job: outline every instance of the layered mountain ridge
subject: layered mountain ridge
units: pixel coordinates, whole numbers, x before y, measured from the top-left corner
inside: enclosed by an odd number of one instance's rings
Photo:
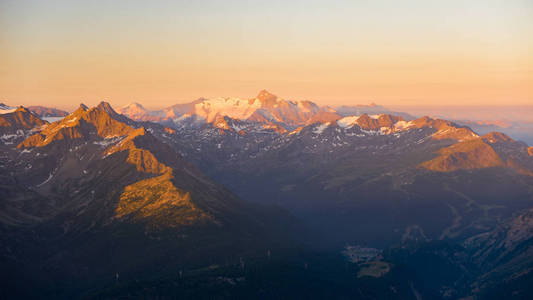
[[[18,120],[12,126],[33,126],[13,143],[1,143],[2,154],[0,168],[0,228],[2,244],[10,247],[0,249],[3,267],[10,270],[12,263],[18,265],[11,272],[23,276],[43,276],[47,272],[52,280],[84,282],[85,289],[100,282],[100,277],[121,271],[132,276],[145,276],[142,270],[186,267],[205,263],[203,253],[209,249],[218,250],[211,257],[212,261],[220,262],[236,253],[243,255],[264,249],[283,236],[276,223],[270,223],[273,218],[285,225],[291,219],[270,208],[260,209],[255,205],[244,202],[222,186],[216,183],[179,155],[175,150],[153,135],[150,129],[115,112],[109,103],[103,102],[91,109],[82,104],[76,111],[61,120],[51,123],[44,122],[24,108],[1,116],[9,120]],[[105,254],[111,263],[107,264],[96,259]],[[172,135],[172,131],[160,125],[157,130]],[[33,125],[27,123],[35,117]],[[173,252],[181,254],[168,256]],[[123,259],[135,257],[144,259]],[[68,287],[61,292],[68,293]]]
[[[183,210],[188,209],[196,211],[200,219],[209,214],[193,203],[196,192],[191,192],[197,185],[210,184],[209,188],[204,188],[204,194],[211,189],[217,189],[210,181],[191,165],[181,161],[179,154],[157,139],[142,126],[116,113],[108,103],[102,101],[97,107],[89,108],[82,104],[76,111],[59,121],[49,124],[42,121],[32,123],[34,134],[27,137],[14,148],[23,157],[11,163],[19,164],[23,160],[30,168],[21,174],[28,173],[24,181],[35,187],[31,188],[47,197],[61,197],[54,186],[63,180],[84,177],[90,177],[93,172],[103,173],[98,168],[92,170],[93,166],[104,164],[119,164],[122,170],[129,172],[129,180],[124,181],[120,178],[115,178],[121,182],[116,188],[124,187],[124,191],[116,208],[117,216],[123,217],[128,214],[143,215],[154,215],[148,209],[157,209],[170,205],[178,205],[185,214],[191,214]],[[207,198],[202,209],[208,208],[207,201],[216,208],[218,214],[224,209],[224,204]],[[20,108],[12,114],[14,118],[23,113],[29,120],[38,119],[24,108]],[[72,190],[81,186],[68,186],[59,187],[66,190],[60,193],[77,192]],[[15,118],[19,124],[31,127],[25,119]],[[181,177],[182,187],[175,186],[176,179]],[[214,194],[204,195],[199,198],[218,197]],[[222,196],[228,192],[217,192]],[[10,118],[11,113],[4,116]],[[138,181],[130,181],[137,177]],[[125,164],[132,166],[127,168]],[[44,175],[38,175],[37,171]],[[166,128],[162,127],[164,133]],[[187,223],[194,221],[190,219]]]
[[[169,135],[154,127],[154,134],[166,142],[212,177],[228,186],[244,198],[262,203],[275,203],[316,224],[320,230],[337,232],[341,240],[355,236],[370,243],[377,242],[373,236],[368,236],[356,227],[371,223],[382,241],[385,234],[392,240],[402,240],[418,231],[433,239],[462,238],[474,232],[481,232],[497,223],[497,219],[510,217],[510,212],[527,207],[533,198],[529,187],[533,178],[533,162],[527,145],[496,132],[481,136],[469,128],[449,121],[426,117],[410,119],[388,114],[347,116],[333,120],[298,126],[292,130],[281,132],[266,128],[264,123],[223,117],[202,125],[175,127],[176,133]],[[489,182],[496,188],[491,194],[486,190],[467,186],[482,186]],[[422,206],[425,213],[414,213]]]
[[[65,286],[53,290],[69,291],[69,283],[76,282],[71,290],[117,285],[116,273],[130,282],[160,274],[181,281],[181,270],[186,269],[210,283],[222,281],[241,284],[254,277],[209,277],[213,270],[224,270],[219,274],[244,274],[244,256],[259,254],[269,266],[271,249],[292,246],[287,240],[293,220],[283,209],[296,216],[311,234],[306,242],[314,247],[331,250],[353,244],[382,248],[413,243],[449,242],[463,245],[468,254],[477,270],[473,288],[442,286],[443,290],[453,290],[468,294],[478,288],[486,291],[500,273],[511,281],[528,279],[529,259],[519,264],[514,263],[529,256],[531,217],[530,210],[533,204],[533,148],[498,131],[479,135],[470,128],[450,121],[425,117],[420,118],[384,113],[343,114],[307,101],[286,101],[263,90],[255,98],[246,100],[230,98],[203,99],[169,108],[168,114],[148,112],[150,118],[144,119],[146,112],[142,106],[133,105],[121,115],[105,101],[92,108],[83,105],[62,119],[50,123],[23,107],[0,115],[3,133],[0,137],[0,200],[0,241],[9,247],[0,249],[3,266],[20,281],[30,274],[65,281]],[[444,258],[462,265],[463,258]],[[80,294],[61,292],[64,299]],[[109,263],[101,261],[102,255],[108,257]]]
[[[212,123],[221,117],[227,117],[239,120],[246,120],[263,123],[272,126],[281,126],[285,130],[289,130],[301,125],[309,124],[322,121],[330,121],[340,118],[333,109],[326,107],[321,107],[310,101],[290,101],[282,99],[271,93],[265,90],[261,90],[255,98],[248,99],[232,98],[220,98],[207,99],[201,98],[190,103],[180,104],[158,111],[150,111],[146,109],[141,105],[137,103],[133,103],[119,109],[119,112],[135,120],[144,121],[166,122],[178,126],[184,123],[190,122],[191,118],[196,121]]]

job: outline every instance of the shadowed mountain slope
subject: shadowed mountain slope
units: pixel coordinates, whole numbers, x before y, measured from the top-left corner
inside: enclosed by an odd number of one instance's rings
[[[18,144],[7,148],[7,156],[0,170],[2,181],[0,192],[3,196],[0,208],[0,225],[2,244],[10,246],[0,252],[5,270],[11,270],[17,279],[29,278],[44,284],[49,280],[63,283],[62,287],[43,285],[42,292],[60,293],[57,297],[68,297],[93,286],[112,282],[117,271],[125,278],[152,276],[157,269],[163,272],[208,265],[270,248],[276,248],[286,237],[286,226],[292,223],[291,218],[277,209],[249,204],[239,199],[223,187],[214,182],[142,126],[116,113],[108,103],[103,102],[90,109],[83,105],[60,121],[44,125]],[[19,290],[21,296],[29,291]]]

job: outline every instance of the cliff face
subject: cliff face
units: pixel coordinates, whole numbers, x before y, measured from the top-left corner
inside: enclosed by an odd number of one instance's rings
[[[53,142],[61,140],[69,141],[74,139],[87,138],[92,138],[91,135],[95,134],[99,137],[107,138],[127,135],[135,129],[118,118],[119,115],[106,103],[103,102],[96,107],[89,109],[86,106],[82,105],[74,112],[58,122],[47,125],[43,130],[27,139],[17,146],[20,148],[39,147],[45,146]]]
[[[0,114],[0,134],[14,134],[21,130],[25,131],[28,130],[45,125],[47,122],[41,119],[37,116],[32,113],[27,109],[23,107],[18,107],[15,111],[10,113]]]

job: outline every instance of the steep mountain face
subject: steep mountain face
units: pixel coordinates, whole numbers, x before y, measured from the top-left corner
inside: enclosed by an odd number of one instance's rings
[[[10,113],[15,111],[16,109],[16,107],[11,107],[3,103],[0,103],[0,114]]]
[[[47,124],[37,118],[43,125],[16,146],[7,147],[0,170],[1,186],[0,227],[2,244],[6,246],[1,251],[3,269],[12,271],[17,280],[30,276],[41,283],[47,279],[65,282],[63,298],[70,290],[77,291],[102,283],[101,276],[110,282],[116,272],[125,272],[122,276],[139,277],[152,273],[145,270],[171,270],[219,262],[233,255],[243,255],[274,246],[281,232],[278,228],[291,220],[271,208],[261,209],[240,200],[230,192],[207,177],[144,127],[116,113],[108,103],[103,102],[91,109],[83,105],[60,121]],[[175,133],[160,126],[160,131],[169,134]],[[25,109],[18,114],[32,114]],[[206,260],[205,252],[210,252],[210,259]],[[276,217],[280,223],[269,223]],[[106,262],[101,260],[101,255],[106,256]]]
[[[405,275],[411,277],[415,286],[419,287],[425,298],[456,299],[461,298],[484,299],[530,299],[533,294],[533,288],[530,283],[533,277],[533,212],[531,208],[518,212],[512,217],[504,220],[496,227],[481,234],[473,236],[458,244],[445,241],[433,241],[395,247],[387,251],[387,258],[393,263],[406,266]]]
[[[33,130],[48,123],[40,119],[24,107],[20,107],[0,115],[0,149],[4,150],[3,148],[9,147],[14,144],[16,144],[27,136],[31,134]]]
[[[24,107],[19,107],[11,112],[2,114],[0,116],[0,128],[2,129],[2,133],[11,133],[16,132],[19,130],[26,130],[31,129],[38,126],[41,126],[47,123],[39,118]]]
[[[471,252],[472,259],[480,269],[481,273],[472,285],[473,291],[479,293],[485,298],[501,299],[504,298],[517,297],[525,299],[530,298],[533,294],[533,289],[530,284],[533,277],[533,209],[528,209],[489,232],[469,238],[465,243],[465,247]]]
[[[134,128],[128,125],[129,120],[119,115],[110,108],[109,104],[102,102],[99,106],[89,109],[84,105],[82,105],[70,115],[57,122],[52,123],[39,132],[25,140],[16,147],[21,148],[42,147],[59,140],[64,140],[71,141],[77,139],[93,139],[92,135],[96,134],[96,138],[103,138],[122,137],[132,132]]]
[[[0,157],[0,199],[2,199],[0,211],[0,218],[2,223],[16,224],[20,222],[32,222],[33,216],[26,213],[27,210],[47,211],[47,206],[35,200],[39,198],[38,194],[19,185],[13,175],[19,169],[32,167],[16,160],[19,154],[15,154],[16,145],[29,136],[47,124],[47,122],[40,119],[25,108],[20,107],[0,115],[0,151],[2,154]]]
[[[439,299],[530,299],[533,295],[533,288],[530,283],[533,277],[533,212],[530,208],[518,212],[512,217],[505,219],[497,226],[481,234],[476,235],[458,243],[451,241],[414,241],[390,248],[384,251],[384,260],[401,268],[397,271],[410,281],[411,286],[422,298]]]

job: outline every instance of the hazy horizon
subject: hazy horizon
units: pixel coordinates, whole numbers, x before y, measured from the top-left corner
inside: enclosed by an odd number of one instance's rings
[[[376,103],[383,105],[522,105],[533,103],[533,40],[533,5],[527,1],[448,1],[441,3],[412,0],[400,3],[384,1],[290,1],[271,1],[267,3],[256,1],[159,1],[155,3],[136,1],[98,1],[82,2],[60,1],[1,1],[0,6],[0,66],[0,99],[11,104],[23,103],[29,105],[45,104],[58,107],[72,106],[73,102],[97,103],[104,98],[118,106],[135,101],[154,106],[162,107],[203,97],[227,96],[249,98],[265,87],[285,99],[306,99],[331,106]]]
[[[345,103],[334,105],[323,99],[295,98],[289,98],[273,93],[280,98],[289,101],[311,101],[321,106],[329,106],[333,108],[344,106],[369,106],[373,105],[382,106],[388,109],[402,111],[417,111],[422,112],[442,109],[447,110],[454,110],[463,108],[474,109],[481,108],[494,109],[506,108],[510,110],[526,108],[527,109],[533,109],[533,104],[507,104],[503,103],[485,104],[439,104],[435,103],[423,104],[392,104],[386,105],[387,101],[382,103],[371,100],[366,101],[362,100],[349,101]],[[82,99],[74,101],[70,101],[70,103],[57,105],[49,104],[39,100],[18,102],[16,103],[7,99],[0,98],[0,103],[15,107],[18,106],[42,106],[56,108],[68,111],[74,111],[80,104],[84,104],[90,107],[98,105],[102,101],[110,103],[113,107],[118,108],[126,106],[135,103],[140,104],[147,109],[154,110],[163,109],[173,105],[180,104],[189,103],[202,98],[208,99],[221,97],[226,98],[253,99],[257,93],[256,94],[241,97],[228,95],[221,95],[213,97],[205,97],[201,96],[189,99],[184,99],[171,102],[167,105],[158,104],[150,100],[134,100],[127,102],[117,102],[112,99],[97,99],[89,101],[85,101]]]
[[[0,201],[0,298],[12,299],[428,299],[533,299],[533,0],[288,0],[89,0],[0,0]]]
[[[324,99],[307,99],[287,98],[272,91],[268,90],[280,98],[289,101],[311,101],[321,106],[328,106],[335,108],[342,106],[369,106],[373,105],[382,106],[393,111],[406,112],[418,115],[422,115],[427,114],[433,116],[451,117],[453,114],[457,114],[463,119],[480,120],[510,119],[515,118],[519,115],[528,116],[533,114],[533,104],[506,104],[502,103],[486,104],[438,104],[434,103],[424,104],[403,104],[389,105],[371,100],[366,101],[362,100],[356,100],[334,105]],[[149,100],[134,100],[124,104],[118,103],[112,99],[101,99],[89,101],[80,100],[76,101],[72,101],[68,104],[62,105],[50,105],[40,101],[31,101],[15,103],[6,99],[0,98],[0,102],[10,106],[43,106],[57,108],[71,112],[78,108],[80,104],[84,104],[90,107],[95,106],[102,101],[108,102],[115,108],[120,108],[133,103],[137,103],[150,110],[157,110],[166,108],[173,105],[180,104],[189,103],[198,99],[203,98],[210,99],[206,97],[199,96],[194,98],[176,101],[167,105],[162,105]],[[257,93],[249,96],[239,97],[229,95],[221,95],[216,97],[228,98],[251,99],[255,97]],[[526,120],[531,120],[533,117],[518,117],[521,121]],[[492,117],[487,116],[487,112],[493,115]],[[480,115],[484,117],[477,117]]]

